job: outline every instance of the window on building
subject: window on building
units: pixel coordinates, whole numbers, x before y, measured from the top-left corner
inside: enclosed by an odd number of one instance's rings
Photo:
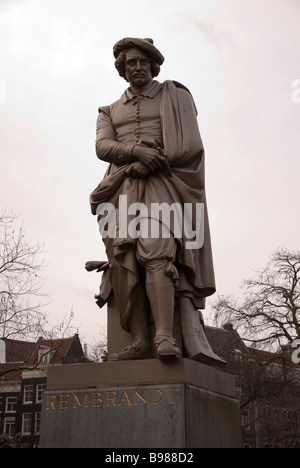
[[[36,390],[36,403],[40,403],[42,402],[42,398],[43,394],[46,389],[46,384],[38,384]]]
[[[8,413],[12,413],[16,412],[17,401],[17,397],[7,397],[6,400],[6,407],[5,412]]]
[[[8,417],[4,419],[4,428],[3,432],[5,436],[6,435],[12,437],[15,435],[15,431],[16,419],[15,417]]]
[[[242,428],[246,429],[249,428],[250,421],[249,416],[249,411],[247,410],[242,410],[241,415],[241,422]]]
[[[284,429],[289,432],[297,432],[297,412],[293,410],[284,410],[283,414],[284,418]]]
[[[38,357],[39,364],[46,365],[48,365],[53,357],[55,353],[55,351],[51,351],[51,350],[52,349],[43,347],[39,350]]]
[[[243,359],[243,357],[241,351],[237,349],[236,348],[233,352],[233,355],[234,359],[237,363],[241,363]]]
[[[24,388],[24,394],[23,403],[25,404],[29,404],[33,402],[33,385],[25,385]]]
[[[41,412],[37,412],[36,414],[35,412],[35,434],[40,434],[41,418]]]
[[[31,435],[32,416],[32,413],[24,413],[22,417],[22,434],[25,435]]]

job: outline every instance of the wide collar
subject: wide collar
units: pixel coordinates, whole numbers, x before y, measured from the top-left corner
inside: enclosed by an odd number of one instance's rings
[[[140,96],[141,96],[153,99],[161,90],[163,86],[161,82],[160,84],[159,82],[154,80],[151,84]],[[137,96],[132,93],[131,88],[128,88],[123,94],[121,97],[121,101],[125,104],[130,101],[131,101],[137,97]]]

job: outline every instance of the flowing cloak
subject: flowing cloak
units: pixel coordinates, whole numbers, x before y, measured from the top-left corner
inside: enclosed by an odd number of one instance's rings
[[[130,178],[126,176],[125,172],[129,165],[111,164],[108,169],[102,181],[90,195],[91,212],[96,215],[98,206],[103,203],[112,203],[118,210],[119,194],[127,194],[129,207],[131,203],[142,202],[149,206],[152,202],[157,201],[157,193],[164,193],[164,199],[158,198],[160,202],[176,203],[204,204],[204,243],[201,248],[191,249],[184,248],[186,240],[184,233],[181,239],[176,239],[177,249],[175,268],[179,273],[179,286],[176,294],[189,297],[197,308],[203,309],[205,305],[205,298],[215,293],[215,282],[207,208],[205,192],[204,161],[204,151],[198,125],[196,107],[189,90],[179,83],[172,81],[165,81],[162,86],[160,110],[164,150],[171,169],[172,177],[163,172],[158,172],[145,179]],[[109,242],[105,241],[107,254],[109,261],[116,260],[119,265],[118,291],[114,291],[120,315],[120,322],[123,329],[128,331],[128,321],[135,304],[135,300],[140,278],[140,266],[137,261],[135,251],[135,240],[130,238],[118,238],[118,228],[116,238]],[[110,278],[110,269],[104,272],[100,289],[100,307],[109,300],[112,289]],[[109,107],[98,109],[103,111],[109,115]],[[171,265],[169,273],[174,276]]]

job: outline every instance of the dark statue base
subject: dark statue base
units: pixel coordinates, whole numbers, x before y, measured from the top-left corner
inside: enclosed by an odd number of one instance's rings
[[[47,388],[43,398],[41,441],[41,448],[240,448],[241,442],[239,402],[235,398],[235,377],[224,372],[187,359],[178,359],[166,364],[156,359],[151,360],[55,366],[49,368]]]

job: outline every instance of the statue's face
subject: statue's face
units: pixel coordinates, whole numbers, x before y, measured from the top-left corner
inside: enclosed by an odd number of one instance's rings
[[[149,83],[153,80],[151,67],[151,63],[147,55],[141,51],[137,49],[133,49],[127,52],[126,57],[125,67],[126,77],[129,82],[131,86],[138,88],[143,88]]]

